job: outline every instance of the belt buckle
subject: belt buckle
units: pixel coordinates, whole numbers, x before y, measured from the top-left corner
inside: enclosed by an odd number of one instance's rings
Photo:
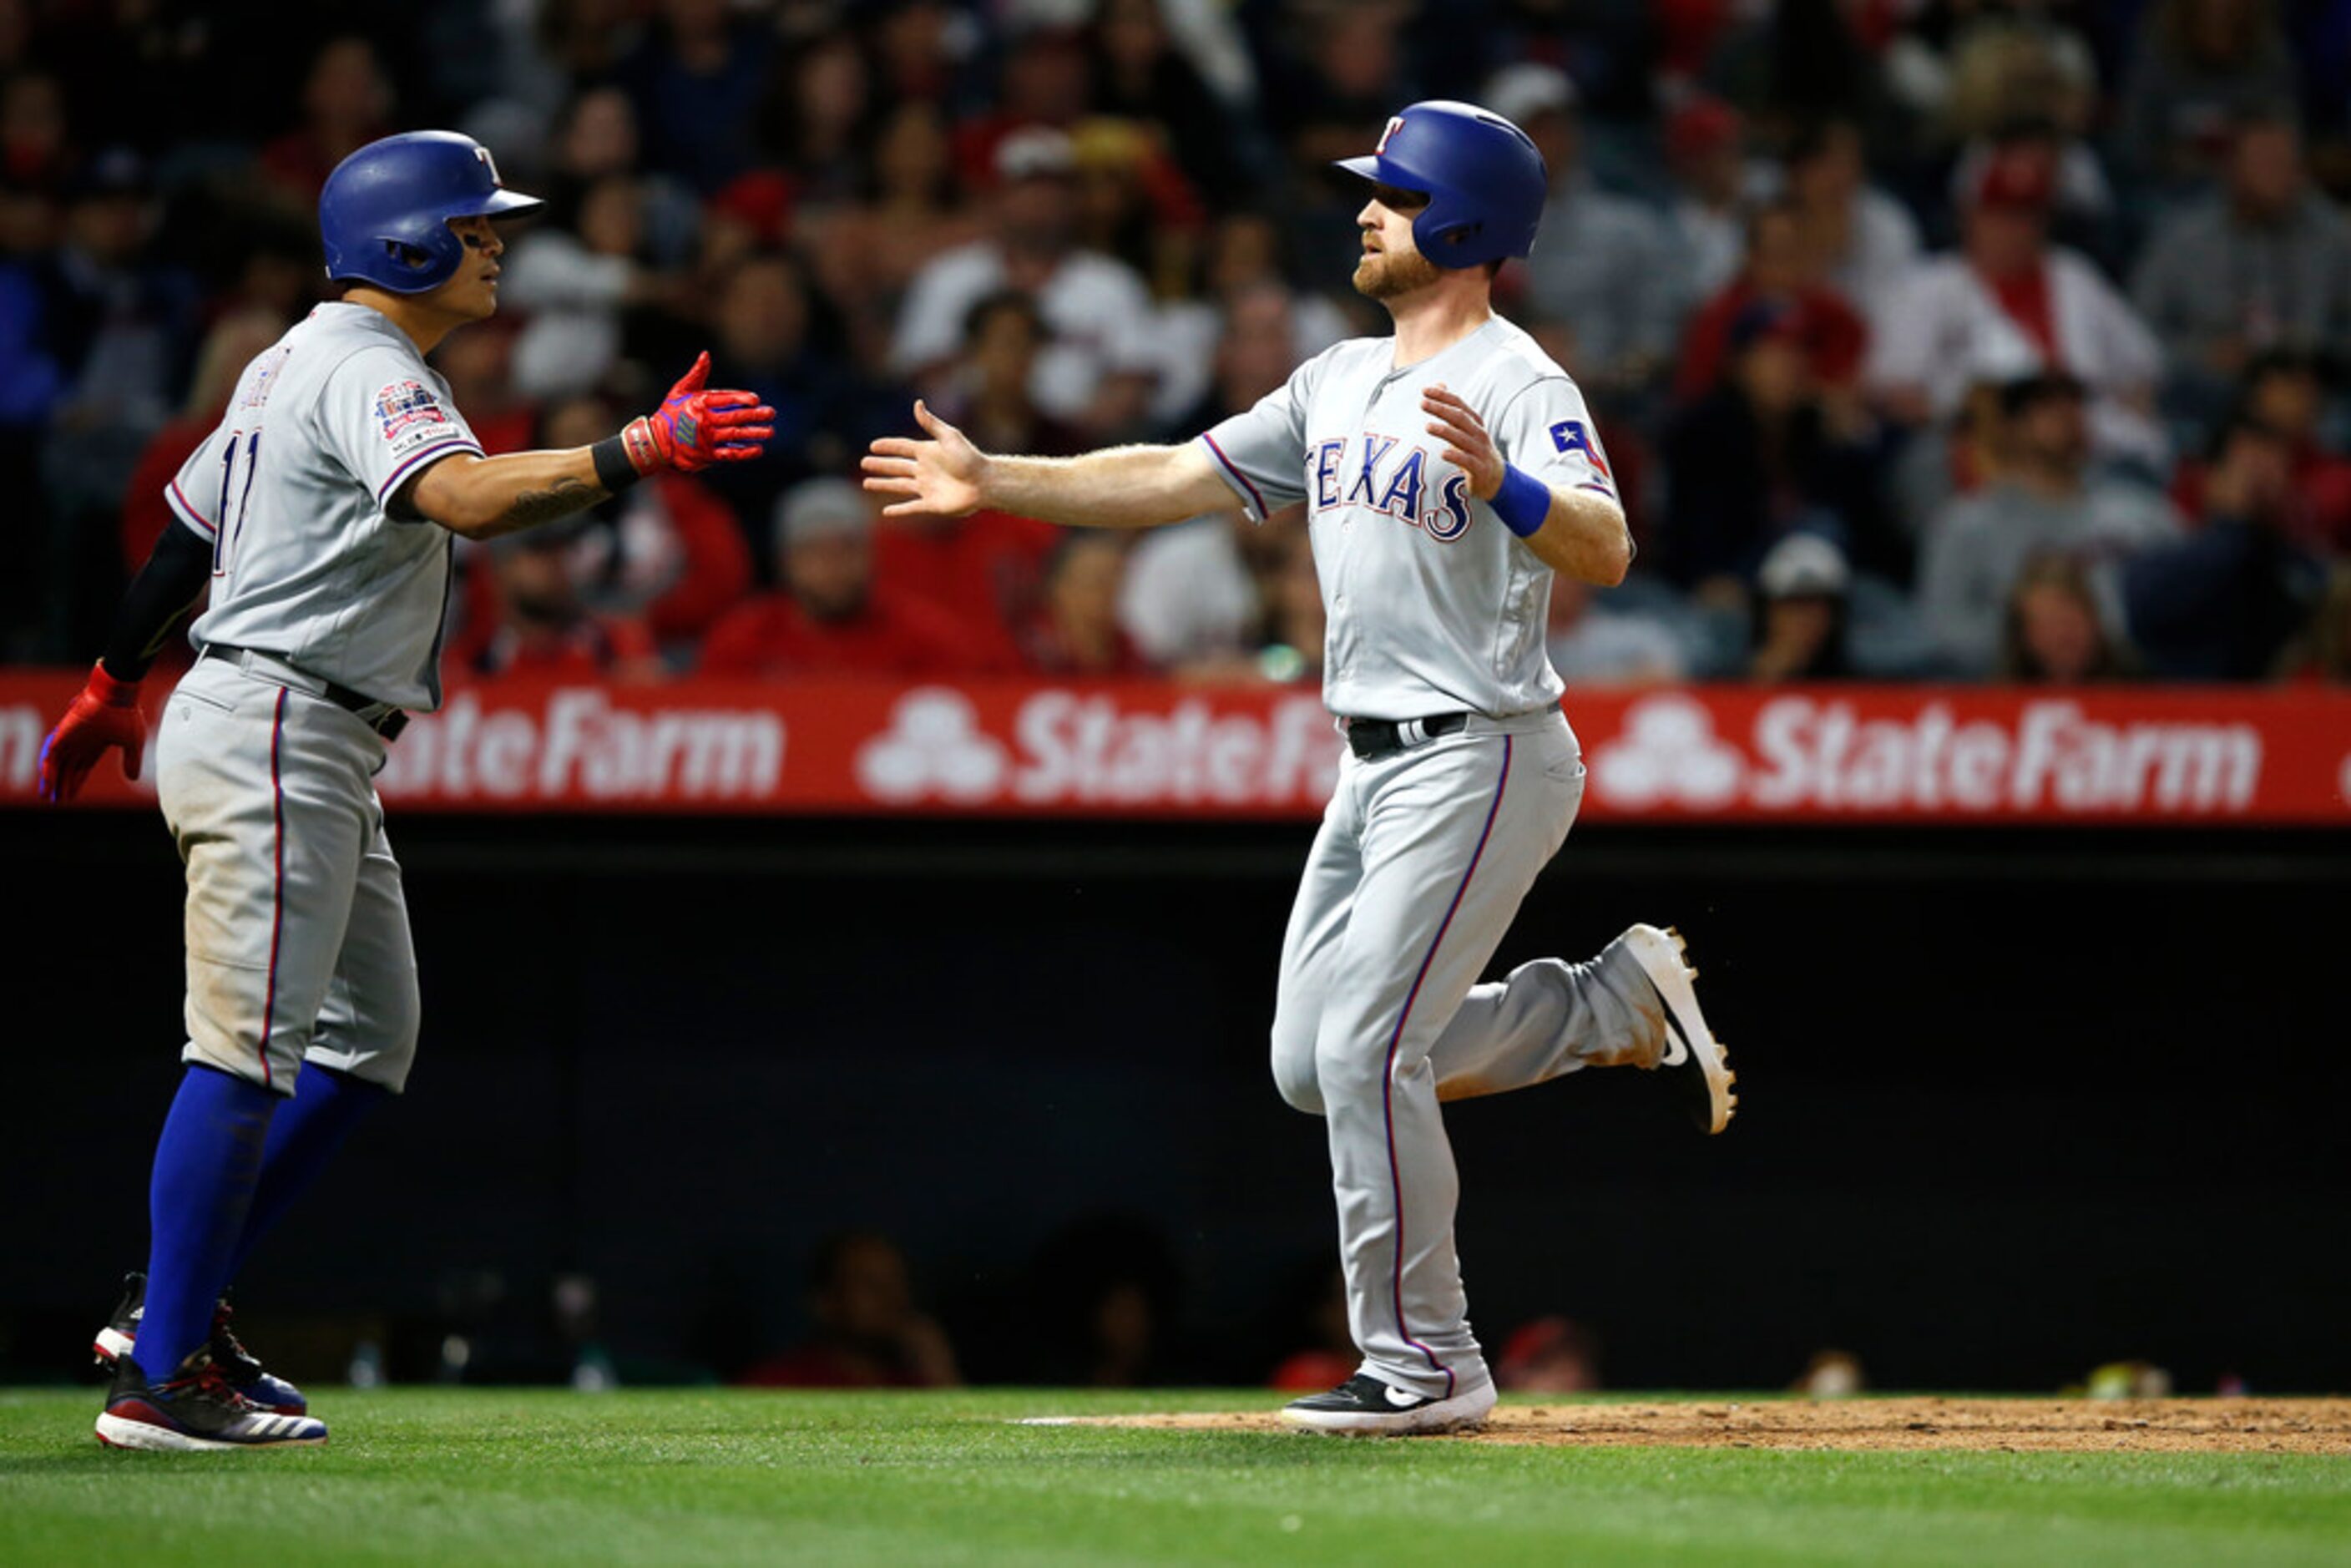
[[[1397,727],[1393,721],[1358,719],[1349,721],[1347,735],[1351,748],[1359,760],[1375,760],[1402,750]]]

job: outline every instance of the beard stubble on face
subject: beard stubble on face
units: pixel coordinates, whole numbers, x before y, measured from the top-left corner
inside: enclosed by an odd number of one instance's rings
[[[1365,298],[1377,301],[1386,301],[1437,282],[1441,275],[1440,268],[1416,251],[1405,252],[1379,251],[1367,253],[1361,257],[1353,277],[1353,287]]]

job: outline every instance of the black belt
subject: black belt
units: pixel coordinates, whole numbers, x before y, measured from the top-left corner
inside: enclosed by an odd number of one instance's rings
[[[358,716],[386,741],[394,740],[409,724],[408,713],[358,691],[316,674],[275,653],[217,643],[207,643],[200,655],[235,663],[246,657],[279,667],[304,681],[315,684],[317,694]]]
[[[1354,718],[1345,720],[1345,734],[1350,747],[1358,759],[1375,760],[1399,752],[1413,745],[1465,730],[1469,716],[1465,712],[1456,712],[1402,721]]]

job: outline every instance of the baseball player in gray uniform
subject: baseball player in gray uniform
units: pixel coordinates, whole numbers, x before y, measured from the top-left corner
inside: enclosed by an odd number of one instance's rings
[[[360,1118],[404,1086],[418,1038],[419,992],[401,881],[372,781],[411,710],[438,706],[440,647],[456,535],[484,538],[579,511],[660,467],[693,468],[758,455],[773,415],[749,393],[707,390],[705,353],[655,413],[589,447],[486,457],[425,355],[454,329],[495,313],[501,243],[491,220],[540,205],[502,186],[487,150],[454,132],[413,132],[370,143],[333,171],[319,201],[328,278],[348,286],[245,368],[221,423],[167,487],[175,518],[131,589],[98,667],[43,748],[40,785],[48,799],[69,799],[109,749],[137,777],[146,737],[138,686],[163,638],[208,588],[210,602],[191,631],[201,657],[162,706],[156,745],[159,799],[186,867],[186,1071],[159,1141],[151,1186],[151,1254],[95,1345],[116,1373],[96,1432],[110,1446],[151,1449],[246,1448],[326,1440],[299,1390],[266,1370],[232,1332],[224,1292],[256,1240],[313,1180]]]
[[[1390,309],[1395,336],[1343,342],[1299,368],[1282,388],[1182,446],[1126,446],[1061,460],[987,455],[918,402],[923,437],[877,440],[863,463],[868,488],[893,498],[888,513],[961,515],[982,506],[1071,525],[1142,528],[1239,503],[1253,518],[1303,499],[1328,621],[1324,691],[1348,747],[1287,928],[1272,1030],[1272,1072],[1288,1103],[1326,1119],[1358,1375],[1282,1412],[1298,1427],[1351,1433],[1425,1433],[1478,1425],[1496,1403],[1493,1379],[1469,1326],[1453,1238],[1458,1184],[1439,1103],[1524,1087],[1588,1066],[1627,1064],[1657,1071],[1708,1134],[1724,1129],[1736,1106],[1725,1055],[1702,1018],[1677,936],[1636,924],[1588,963],[1536,960],[1495,982],[1479,983],[1522,897],[1569,831],[1585,776],[1543,640],[1552,574],[1613,586],[1628,569],[1632,547],[1606,460],[1573,381],[1489,304],[1493,274],[1531,249],[1547,182],[1540,154],[1518,126],[1467,103],[1415,103],[1390,121],[1375,152],[1339,165],[1370,183],[1355,287]]]

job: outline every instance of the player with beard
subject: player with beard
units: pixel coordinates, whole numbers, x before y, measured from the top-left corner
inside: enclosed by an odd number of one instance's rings
[[[1633,550],[1614,484],[1579,390],[1528,335],[1491,311],[1495,273],[1531,247],[1547,183],[1541,156],[1519,127],[1471,104],[1415,103],[1390,120],[1374,153],[1339,165],[1368,182],[1355,287],[1391,313],[1394,337],[1348,340],[1314,358],[1258,402],[1180,446],[1122,446],[1066,459],[987,455],[918,402],[923,437],[877,440],[864,461],[867,488],[893,498],[884,515],[959,515],[985,507],[1071,526],[1149,528],[1239,502],[1253,519],[1303,499],[1327,618],[1324,696],[1348,745],[1285,938],[1271,1035],[1273,1076],[1288,1102],[1326,1122],[1358,1374],[1332,1391],[1292,1402],[1283,1418],[1307,1429],[1356,1433],[1428,1432],[1478,1425],[1496,1403],[1493,1377],[1469,1326],[1452,1235],[1458,1183],[1439,1102],[1521,1088],[1592,1065],[1648,1068],[1675,1091],[1701,1131],[1721,1132],[1736,1106],[1724,1054],[1701,1017],[1677,936],[1635,924],[1588,963],[1541,958],[1479,983],[1524,894],[1567,835],[1585,776],[1543,640],[1554,573],[1607,586],[1622,580]]]

